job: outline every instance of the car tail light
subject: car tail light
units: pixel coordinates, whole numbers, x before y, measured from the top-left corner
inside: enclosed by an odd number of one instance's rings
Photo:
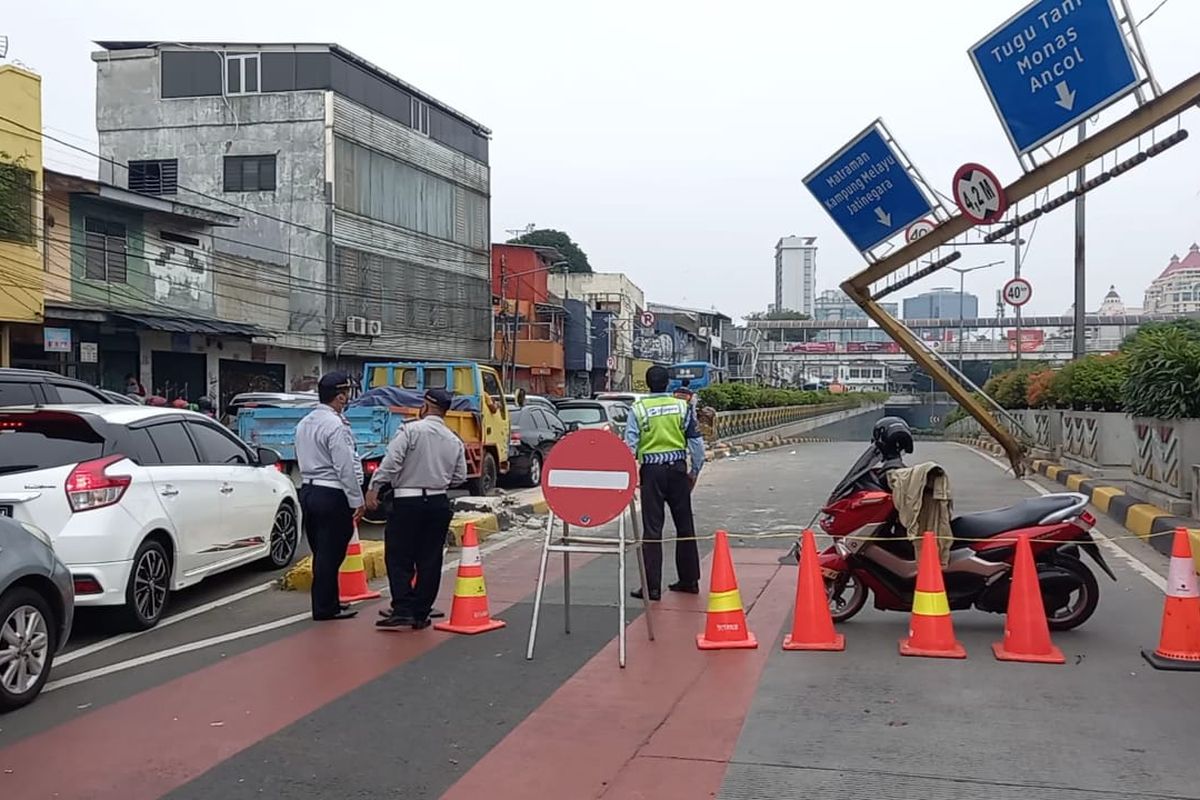
[[[364,473],[369,476],[374,474],[378,469],[380,465],[380,461],[376,460],[369,460],[364,462]]]
[[[510,446],[515,446],[520,444],[522,440],[522,434],[518,431],[510,431]]]
[[[1095,525],[1097,521],[1095,517],[1089,511],[1085,511],[1079,515],[1079,519],[1089,527],[1089,528]]]
[[[104,591],[97,579],[91,576],[74,576],[73,580],[74,586],[74,594],[81,595],[100,594]]]
[[[77,512],[105,507],[118,502],[131,482],[131,477],[126,475],[108,475],[105,470],[115,463],[124,460],[125,456],[120,454],[82,462],[75,467],[68,476],[65,487],[66,494],[72,511]]]
[[[277,462],[272,466],[280,473],[286,473],[286,468],[283,462]]]
[[[0,421],[0,430],[14,430],[24,427],[24,421],[18,420],[5,419]]]

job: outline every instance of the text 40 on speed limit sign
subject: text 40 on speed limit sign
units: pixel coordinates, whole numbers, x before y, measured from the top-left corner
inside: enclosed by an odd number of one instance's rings
[[[1007,209],[1008,205],[1003,186],[992,172],[979,164],[969,163],[959,168],[954,177],[952,186],[955,202],[964,215],[978,223],[988,224],[999,220]]]
[[[1004,285],[1002,292],[1004,298],[1007,303],[1015,307],[1019,307],[1028,303],[1032,296],[1032,288],[1030,283],[1026,280],[1022,278],[1013,278]]]

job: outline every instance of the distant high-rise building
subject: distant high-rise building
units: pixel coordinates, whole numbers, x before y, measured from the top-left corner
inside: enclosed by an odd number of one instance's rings
[[[847,295],[841,289],[829,289],[820,293],[815,299],[813,319],[820,321],[868,319],[867,314]],[[843,342],[858,341],[891,341],[890,337],[879,327],[825,331],[817,336],[819,340]],[[885,312],[894,317],[899,313],[898,303],[884,302],[879,304]]]
[[[811,316],[814,312],[815,290],[816,252],[815,237],[786,236],[780,239],[776,245],[775,266],[775,309],[781,311],[787,310],[805,313]]]
[[[978,298],[972,293],[961,293],[955,289],[947,287],[940,287],[903,300],[903,319],[956,319],[960,317],[973,318],[978,317]]]

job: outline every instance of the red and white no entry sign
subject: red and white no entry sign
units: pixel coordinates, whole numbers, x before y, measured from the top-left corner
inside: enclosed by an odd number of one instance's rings
[[[962,212],[977,223],[988,224],[998,221],[1008,208],[1008,202],[1002,185],[994,173],[981,165],[973,163],[968,163],[959,168],[953,179],[952,188],[955,201]]]
[[[621,438],[611,432],[602,430],[582,430],[568,434],[555,445],[546,459],[543,469],[542,488],[546,502],[554,515],[570,524],[588,528],[600,526],[616,518],[629,506],[637,486],[637,463],[631,451]]]
[[[1007,303],[1015,307],[1019,307],[1028,303],[1032,296],[1032,288],[1030,283],[1025,278],[1015,277],[1005,284],[1002,291],[1004,299]]]

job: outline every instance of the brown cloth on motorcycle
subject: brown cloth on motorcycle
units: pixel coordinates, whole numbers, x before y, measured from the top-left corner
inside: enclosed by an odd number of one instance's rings
[[[905,527],[919,557],[920,537],[926,531],[933,531],[937,537],[940,560],[943,566],[947,564],[952,543],[951,516],[951,496],[949,478],[941,466],[933,462],[926,462],[921,464],[890,470],[887,475],[899,521]]]

